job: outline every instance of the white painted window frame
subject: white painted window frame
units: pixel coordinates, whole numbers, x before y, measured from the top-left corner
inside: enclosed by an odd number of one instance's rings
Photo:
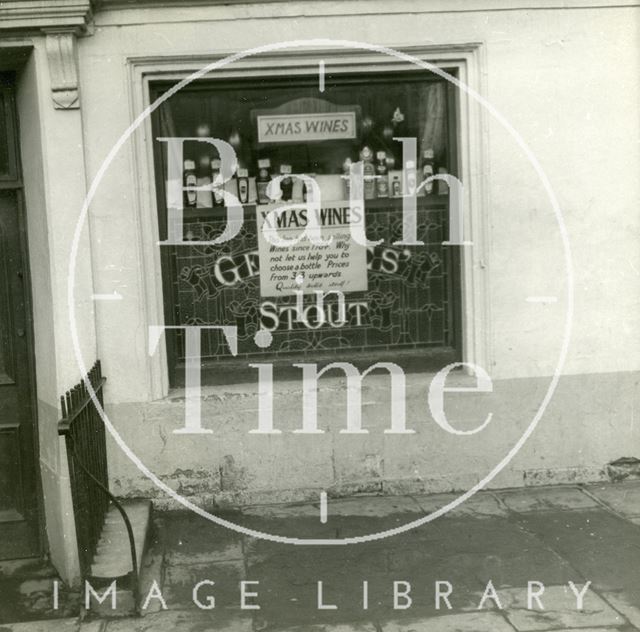
[[[489,228],[490,224],[487,180],[488,174],[487,112],[467,93],[459,91],[457,122],[459,173],[465,192],[465,238],[473,241],[473,246],[462,248],[461,258],[462,330],[462,355],[465,362],[477,364],[491,374],[492,360],[490,350],[491,330],[488,271],[489,267]],[[148,116],[134,133],[130,147],[137,193],[135,204],[138,248],[141,253],[140,284],[144,291],[143,320],[148,325],[164,324],[164,312],[157,204],[151,122]],[[359,50],[296,49],[289,51],[244,58],[215,71],[215,76],[222,78],[246,78],[260,76],[307,75],[317,73],[320,58],[332,72],[392,72],[415,70],[415,64],[375,52]],[[131,122],[150,104],[150,83],[160,80],[179,80],[227,55],[136,57],[127,59],[130,94]],[[456,68],[460,81],[482,96],[486,96],[485,48],[480,42],[432,46],[400,46],[392,48],[442,68]],[[161,399],[169,393],[166,349],[161,344],[161,350],[148,359],[148,391],[150,399]]]

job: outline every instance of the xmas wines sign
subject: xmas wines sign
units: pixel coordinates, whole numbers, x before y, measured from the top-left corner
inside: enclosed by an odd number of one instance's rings
[[[321,113],[302,114],[292,115],[266,115],[257,117],[258,143],[297,142],[322,141],[330,140],[351,139],[356,138],[356,116],[355,112]]]
[[[300,98],[285,103],[277,108],[253,110],[251,114],[257,130],[257,140],[259,144],[315,142],[321,141],[352,140],[357,138],[357,123],[361,108],[357,105],[338,105],[325,100],[314,98]]]

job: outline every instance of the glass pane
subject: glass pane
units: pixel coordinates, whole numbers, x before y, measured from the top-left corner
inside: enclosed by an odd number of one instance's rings
[[[449,254],[442,242],[446,239],[448,223],[446,191],[433,189],[418,199],[418,237],[425,245],[415,249],[392,244],[402,239],[402,192],[394,192],[394,179],[402,168],[402,146],[394,137],[415,138],[418,179],[440,168],[449,172],[447,84],[438,77],[421,75],[370,79],[360,76],[326,80],[325,91],[319,94],[317,81],[294,80],[227,84],[202,83],[176,93],[157,112],[156,124],[162,137],[213,137],[233,144],[240,166],[248,172],[248,205],[242,229],[234,239],[219,246],[183,246],[171,248],[162,273],[171,275],[171,311],[180,325],[234,325],[238,327],[238,354],[246,358],[314,355],[339,350],[354,352],[450,348],[454,343],[452,272]],[[365,198],[366,236],[371,240],[384,240],[382,245],[367,249],[364,291],[345,291],[346,320],[340,310],[337,295],[327,297],[320,315],[313,292],[303,296],[304,319],[298,318],[297,296],[261,294],[259,240],[255,213],[259,212],[260,162],[269,159],[269,178],[280,173],[281,165],[287,165],[293,174],[314,174],[319,184],[323,200],[349,200],[342,177],[346,161],[359,162],[367,146],[373,154],[378,178],[387,178],[387,188],[379,190],[377,180],[373,197]],[[206,198],[195,193],[190,204],[185,196],[185,239],[205,242],[219,237],[226,224],[224,209],[214,209],[215,199],[209,191]],[[211,182],[212,163],[218,158],[217,151],[208,143],[189,141],[184,144],[184,170],[199,185]],[[327,132],[325,138],[306,139],[299,131],[316,114],[353,112],[353,135]],[[231,358],[230,350],[219,331],[202,333],[202,358],[207,361]],[[167,143],[156,142],[154,149],[163,157],[159,182],[167,181]],[[253,338],[260,329],[270,330],[273,340],[267,349],[258,348]],[[264,119],[275,120],[275,139],[265,143]],[[180,332],[176,332],[176,357],[184,360],[184,343]],[[300,182],[290,198],[295,203],[304,199]],[[160,200],[161,226],[165,224],[166,205]]]

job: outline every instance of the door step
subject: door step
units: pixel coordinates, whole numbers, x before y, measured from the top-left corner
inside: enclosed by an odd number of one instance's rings
[[[137,568],[134,574],[133,569],[130,543],[125,522],[117,508],[113,504],[107,512],[96,551],[87,580],[97,594],[103,596],[112,583],[116,582],[115,608],[110,594],[101,603],[92,595],[90,602],[90,613],[105,617],[128,616],[136,612],[136,594],[139,588],[139,579],[151,525],[152,503],[147,500],[120,501],[131,523],[135,544]],[[138,584],[134,585],[135,580]]]

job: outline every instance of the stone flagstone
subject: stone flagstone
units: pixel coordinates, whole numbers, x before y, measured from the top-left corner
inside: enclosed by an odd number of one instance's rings
[[[588,487],[589,492],[595,496],[618,513],[627,517],[640,517],[640,482],[623,483],[602,485],[596,485]]]
[[[516,512],[539,512],[555,510],[580,510],[596,508],[600,507],[599,503],[577,487],[546,487],[544,488],[526,488],[518,490],[500,492],[498,495],[510,510]]]
[[[554,630],[565,628],[579,628],[609,626],[620,626],[626,623],[623,617],[593,591],[590,587],[585,594],[583,602],[583,610],[577,610],[576,596],[567,584],[566,586],[546,586],[544,592],[539,598],[545,610],[538,609],[536,600],[532,600],[533,609],[528,609],[527,598],[527,586],[508,589],[497,589],[505,615],[508,619],[519,632],[528,632]],[[580,591],[584,585],[580,584],[575,587]]]
[[[455,614],[424,618],[416,618],[398,619],[381,623],[382,632],[513,632],[513,628],[500,614],[493,612],[474,612],[476,613]]]

